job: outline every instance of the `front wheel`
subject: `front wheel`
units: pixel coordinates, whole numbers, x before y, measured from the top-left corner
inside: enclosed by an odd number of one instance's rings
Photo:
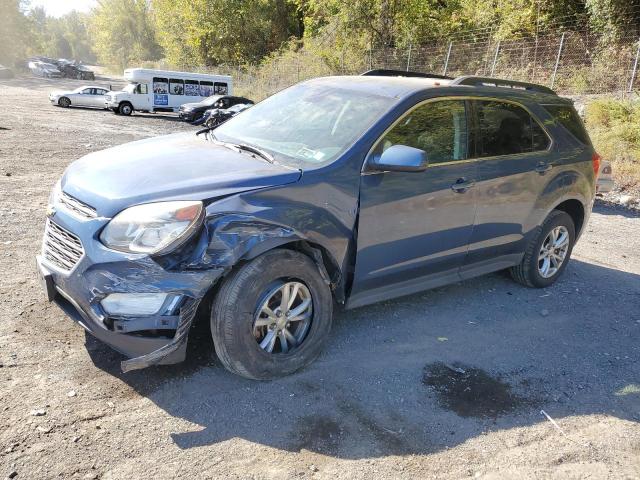
[[[230,274],[224,281],[213,303],[211,317],[211,330],[216,353],[225,367],[232,372],[251,379],[265,380],[288,375],[311,363],[320,353],[328,337],[331,328],[333,301],[329,287],[323,280],[316,265],[308,256],[296,251],[276,249],[259,256]]]
[[[121,103],[118,110],[120,114],[125,115],[127,116],[132,114],[133,110],[133,108],[131,104],[126,102],[122,103]]]
[[[61,97],[58,101],[58,105],[64,108],[68,108],[71,104],[71,101],[66,97]]]
[[[537,233],[530,242],[521,263],[510,270],[513,279],[526,286],[540,288],[549,286],[557,280],[566,268],[570,258],[575,241],[575,227],[572,217],[565,212],[554,209],[537,231]]]

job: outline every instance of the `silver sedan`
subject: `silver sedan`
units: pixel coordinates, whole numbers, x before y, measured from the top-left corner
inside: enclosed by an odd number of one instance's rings
[[[62,107],[77,106],[105,108],[105,96],[109,91],[108,89],[98,86],[83,86],[71,91],[54,91],[49,94],[49,99],[51,103]]]

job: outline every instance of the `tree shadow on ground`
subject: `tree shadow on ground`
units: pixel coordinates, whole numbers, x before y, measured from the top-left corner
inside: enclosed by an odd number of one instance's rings
[[[540,290],[523,288],[501,275],[491,275],[399,299],[336,314],[334,329],[324,353],[314,364],[296,375],[269,382],[253,382],[228,373],[216,360],[205,322],[191,336],[187,363],[121,374],[118,368],[121,357],[87,336],[88,350],[96,366],[121,379],[168,413],[197,425],[169,433],[176,445],[183,449],[211,445],[234,437],[288,451],[305,449],[335,457],[354,459],[399,454],[428,454],[466,441],[488,430],[509,429],[548,421],[539,413],[542,408],[555,418],[573,415],[606,414],[638,422],[640,398],[630,386],[640,382],[640,352],[636,341],[640,332],[640,276],[572,259],[564,277],[552,287]]]

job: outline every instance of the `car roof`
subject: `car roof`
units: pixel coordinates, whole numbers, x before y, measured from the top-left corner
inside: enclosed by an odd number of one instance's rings
[[[455,79],[451,78],[407,77],[402,76],[372,75],[354,75],[350,76],[335,76],[312,79],[305,82],[338,88],[354,90],[375,95],[399,99],[429,90],[436,89],[441,90],[443,97],[448,92],[458,95],[464,94],[485,96],[518,98],[539,103],[571,103],[570,100],[559,97],[551,90],[544,86],[514,81],[466,76]]]

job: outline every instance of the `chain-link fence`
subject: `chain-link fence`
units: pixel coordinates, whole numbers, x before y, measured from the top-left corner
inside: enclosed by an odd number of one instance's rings
[[[543,84],[564,95],[599,94],[614,94],[623,96],[640,91],[640,28],[630,29],[612,40],[594,29],[578,25],[575,19],[563,22],[561,18],[555,24],[536,29],[536,34],[513,39],[498,38],[491,29],[468,31],[437,42],[403,48],[375,48],[358,53],[334,51],[329,55],[321,55],[305,49],[273,57],[260,65],[218,66],[214,71],[232,75],[238,91],[258,99],[263,98],[299,81],[317,76],[343,74],[358,74],[367,70],[380,68],[441,74],[452,76],[473,75],[505,78]],[[633,13],[640,16],[640,11]]]
[[[613,45],[602,45],[586,31],[563,31],[514,40],[495,40],[489,39],[468,43],[453,40],[445,44],[408,48],[404,52],[393,49],[378,49],[369,53],[367,68],[386,68],[443,74],[452,76],[471,75],[506,78],[543,84],[563,94],[581,94],[630,92],[640,88],[639,70],[640,38],[629,38],[617,40]]]

